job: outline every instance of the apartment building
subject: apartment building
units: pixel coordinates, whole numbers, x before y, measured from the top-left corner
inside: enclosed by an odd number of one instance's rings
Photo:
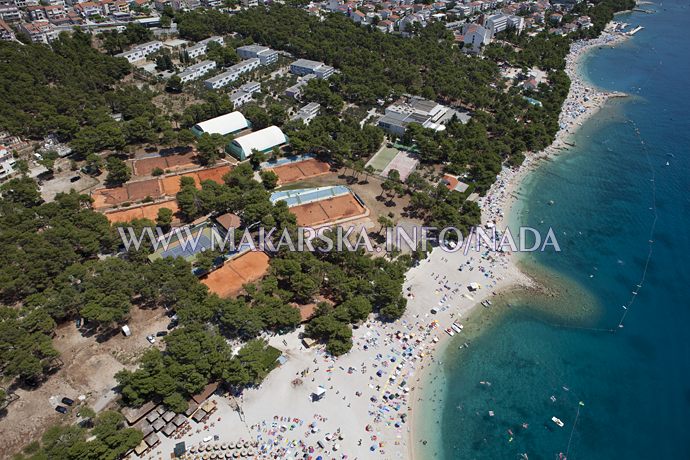
[[[33,43],[42,43],[47,44],[58,38],[59,33],[52,24],[45,20],[43,21],[36,21],[29,23],[23,23],[19,25],[20,30],[28,36]]]
[[[21,20],[21,13],[18,7],[13,5],[0,5],[0,20],[8,22],[16,22]]]
[[[190,59],[195,59],[200,56],[206,54],[208,48],[208,44],[212,42],[218,43],[221,47],[224,43],[223,37],[219,36],[213,36],[201,41],[192,46],[189,47],[185,50]]]
[[[16,160],[9,150],[4,146],[0,145],[0,181],[3,181],[9,177],[14,171],[14,167]]]
[[[285,95],[292,98],[299,99],[301,96],[303,89],[311,79],[316,78],[315,74],[308,74],[303,77],[294,85],[286,89]]]
[[[239,88],[230,95],[230,99],[235,109],[247,103],[252,101],[254,93],[260,91],[261,87],[260,83],[256,82],[248,82]]]
[[[299,109],[297,113],[290,119],[293,120],[301,120],[306,125],[310,123],[318,114],[321,108],[320,104],[312,102]]]
[[[236,48],[236,51],[239,56],[244,59],[257,58],[260,60],[261,65],[268,65],[278,61],[278,52],[267,47],[258,45],[247,45]]]
[[[6,22],[2,20],[0,20],[0,40],[7,41],[12,41],[16,39],[14,32]]]
[[[244,60],[230,67],[224,72],[218,75],[204,81],[205,86],[210,89],[219,89],[238,79],[243,74],[251,71],[259,67],[261,61],[257,58]]]
[[[304,59],[299,59],[290,65],[290,72],[296,75],[302,75],[313,74],[320,79],[326,79],[334,73],[335,69],[330,66],[328,66],[321,62]]]
[[[129,63],[133,63],[144,59],[147,55],[158,51],[163,48],[164,44],[160,41],[152,41],[137,46],[130,50],[115,55],[115,57],[122,57],[128,60]]]
[[[201,78],[207,73],[212,70],[216,68],[216,61],[206,60],[188,67],[178,75],[183,83]]]

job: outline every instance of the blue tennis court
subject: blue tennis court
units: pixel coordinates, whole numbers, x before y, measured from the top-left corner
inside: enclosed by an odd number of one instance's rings
[[[276,192],[272,194],[270,199],[273,204],[279,201],[285,201],[289,207],[297,206],[340,196],[350,194],[350,190],[344,186],[339,185],[337,186],[312,188],[306,189],[296,189]]]
[[[317,158],[314,154],[307,153],[274,159],[269,161],[261,163],[260,166],[261,169],[272,168],[302,161]]]
[[[198,253],[211,248],[211,240],[207,235],[203,234],[199,236],[197,243],[196,236],[195,237],[187,239],[184,243],[178,239],[175,243],[171,244],[168,249],[161,252],[161,258],[170,257],[181,257],[188,259]]]

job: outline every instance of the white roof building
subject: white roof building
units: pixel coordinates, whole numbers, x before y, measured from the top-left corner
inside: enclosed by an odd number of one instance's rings
[[[270,126],[266,128],[237,138],[233,140],[229,147],[231,153],[239,159],[243,160],[251,156],[253,149],[263,153],[269,151],[274,147],[283,145],[287,143],[288,139],[281,129],[276,126]]]
[[[195,134],[200,135],[205,133],[210,134],[216,134],[225,135],[237,132],[251,127],[250,122],[246,119],[242,113],[235,111],[212,119],[201,122],[192,127],[192,130]]]

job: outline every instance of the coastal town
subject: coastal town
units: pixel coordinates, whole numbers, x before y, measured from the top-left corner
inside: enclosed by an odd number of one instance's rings
[[[253,458],[258,459],[432,458],[418,429],[416,405],[426,399],[426,378],[450,343],[468,351],[480,328],[474,319],[503,308],[502,294],[516,288],[540,290],[539,284],[521,271],[517,253],[471,240],[476,228],[504,235],[524,177],[543,161],[570,148],[572,135],[610,99],[628,95],[597,89],[580,72],[581,61],[591,49],[619,46],[643,28],[614,20],[614,12],[630,9],[634,2],[609,0],[587,2],[486,0],[454,2],[373,1],[277,2],[197,0],[5,1],[0,1],[1,100],[0,105],[0,222],[5,266],[0,273],[0,420],[4,458],[185,459]],[[242,233],[251,238],[268,228],[289,236],[304,228],[329,236],[348,228],[376,243],[369,250],[292,252],[243,244]],[[457,234],[424,248],[386,251],[387,228],[453,228]],[[153,238],[134,247],[128,243],[149,229]],[[212,244],[216,237],[239,244],[218,249]]]

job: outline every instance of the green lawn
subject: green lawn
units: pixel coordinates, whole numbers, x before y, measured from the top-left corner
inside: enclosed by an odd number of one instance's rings
[[[383,171],[388,164],[392,161],[399,151],[397,149],[388,147],[384,147],[378,151],[367,164],[371,166],[378,172]]]

